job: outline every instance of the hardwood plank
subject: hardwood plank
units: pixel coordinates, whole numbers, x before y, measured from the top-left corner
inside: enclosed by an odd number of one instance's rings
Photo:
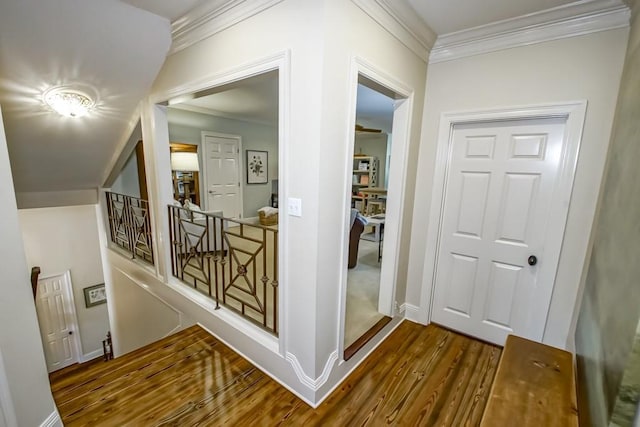
[[[521,427],[533,427],[578,426],[577,406],[575,392],[572,355],[568,352],[519,337],[510,335],[507,339],[487,406],[481,425],[486,427],[498,425],[517,425]]]
[[[351,425],[479,425],[501,351],[498,347],[479,342],[433,325],[423,326],[404,321],[316,410],[312,408],[199,327],[193,327],[146,347],[108,362],[92,363],[68,368],[50,375],[53,393],[64,423],[68,426],[117,426],[266,425],[298,426]]]

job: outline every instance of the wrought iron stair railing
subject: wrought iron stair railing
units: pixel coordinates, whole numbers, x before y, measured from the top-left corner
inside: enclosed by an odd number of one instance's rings
[[[216,309],[221,304],[273,334],[278,335],[278,233],[277,226],[266,226],[249,224],[211,213],[197,212],[170,205],[169,210],[172,268],[172,275],[213,299],[216,303]]]
[[[107,205],[109,224],[111,242],[128,252],[134,258],[140,259],[152,264],[154,263],[152,244],[152,236],[148,201],[141,199],[121,194],[110,192],[106,192]]]

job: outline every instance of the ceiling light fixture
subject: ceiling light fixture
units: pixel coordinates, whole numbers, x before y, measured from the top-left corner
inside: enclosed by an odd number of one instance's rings
[[[49,89],[43,97],[45,103],[52,109],[63,116],[75,118],[85,116],[94,105],[94,101],[86,95],[78,91],[62,87]]]

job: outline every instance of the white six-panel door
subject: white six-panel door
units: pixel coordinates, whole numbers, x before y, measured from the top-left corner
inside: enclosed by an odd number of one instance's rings
[[[79,361],[79,354],[76,341],[77,337],[77,324],[69,274],[65,274],[39,279],[36,297],[36,308],[48,371],[50,372],[61,369]]]
[[[226,137],[210,135],[203,133],[204,158],[206,179],[206,210],[211,211],[222,211],[225,218],[242,218],[241,176],[240,153],[240,139],[236,137]]]
[[[538,340],[542,337],[558,260],[545,257],[545,248],[562,243],[562,232],[549,236],[547,231],[563,146],[565,119],[540,119],[454,126],[447,174],[436,268],[432,321],[481,339],[502,345],[510,333]]]

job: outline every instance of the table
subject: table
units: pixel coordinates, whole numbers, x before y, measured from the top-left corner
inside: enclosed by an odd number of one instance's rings
[[[384,214],[380,215],[376,215],[369,217],[364,217],[367,221],[367,225],[372,225],[374,228],[373,236],[367,235],[362,236],[365,240],[369,240],[371,241],[378,242],[378,262],[380,262],[382,253],[382,242],[384,237],[384,233],[385,215]]]

